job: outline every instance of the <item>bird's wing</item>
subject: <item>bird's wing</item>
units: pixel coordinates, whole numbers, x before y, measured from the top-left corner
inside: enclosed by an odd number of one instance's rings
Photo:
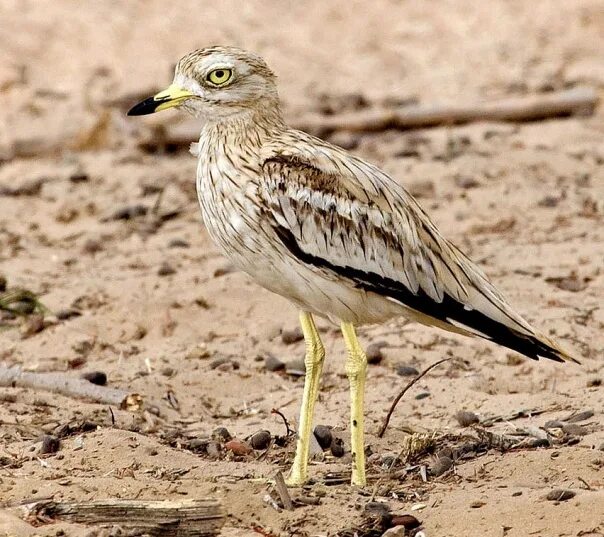
[[[332,145],[304,133],[291,131],[263,148],[263,176],[258,193],[265,201],[272,224],[280,240],[301,262],[326,270],[336,277],[348,279],[359,288],[382,295],[415,311],[427,322],[454,331],[483,337],[533,358],[544,357],[560,361],[573,359],[553,342],[533,329],[530,324],[512,309],[479,268],[441,235],[424,211],[405,189],[376,167]]]

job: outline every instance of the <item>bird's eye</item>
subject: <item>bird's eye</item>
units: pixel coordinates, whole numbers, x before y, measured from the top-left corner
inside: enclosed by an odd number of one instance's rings
[[[217,86],[221,86],[227,83],[231,79],[232,75],[232,69],[220,68],[210,71],[205,79],[211,84]]]

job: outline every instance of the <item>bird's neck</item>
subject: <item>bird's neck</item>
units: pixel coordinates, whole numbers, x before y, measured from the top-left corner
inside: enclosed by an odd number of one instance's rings
[[[283,130],[285,126],[279,106],[272,105],[262,109],[235,109],[230,113],[223,113],[217,117],[207,118],[201,129],[201,138],[212,139],[217,141],[235,143],[260,144],[273,133]]]

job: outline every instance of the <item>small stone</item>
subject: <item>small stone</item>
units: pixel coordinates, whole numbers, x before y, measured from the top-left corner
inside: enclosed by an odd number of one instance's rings
[[[564,425],[564,422],[560,420],[548,420],[543,426],[545,429],[560,428]]]
[[[330,427],[323,425],[317,425],[314,429],[313,433],[320,447],[324,450],[329,448],[332,444],[333,437],[332,432]]]
[[[0,292],[2,292],[6,291],[7,287],[7,279],[4,275],[0,274]]]
[[[383,533],[381,537],[405,537],[405,535],[407,535],[406,531],[407,531],[404,525],[397,525],[395,526],[390,528]]]
[[[421,522],[417,518],[412,515],[408,514],[401,515],[393,515],[391,523],[395,526],[402,526],[408,530],[412,530],[421,527]]]
[[[91,371],[82,374],[82,378],[89,381],[93,384],[101,386],[105,386],[107,383],[107,376],[105,372],[99,371]]]
[[[223,443],[232,440],[232,436],[226,427],[217,427],[211,434],[212,439]]]
[[[225,443],[225,448],[230,451],[236,455],[240,456],[244,456],[249,454],[253,451],[251,447],[246,443],[237,439],[233,439]]]
[[[454,416],[457,421],[461,427],[467,427],[471,425],[479,422],[479,417],[474,413],[469,411],[459,410]]]
[[[396,366],[396,373],[400,376],[415,376],[419,375],[419,371],[414,367],[410,365],[402,363]]]
[[[190,440],[188,445],[188,449],[196,453],[207,453],[207,448],[210,441],[206,438],[207,439],[201,438],[194,438]]]
[[[230,357],[226,356],[219,356],[213,360],[210,364],[210,368],[215,369],[221,371],[227,371],[238,370],[240,367],[240,363]]]
[[[176,269],[171,265],[168,262],[164,261],[159,267],[157,272],[158,276],[164,276],[171,275],[176,273]]]
[[[234,266],[229,264],[216,268],[213,274],[214,278],[220,277],[233,272],[236,270]]]
[[[454,180],[456,185],[461,188],[466,189],[476,188],[476,187],[480,186],[480,182],[473,177],[469,176],[462,175],[460,176],[456,176]]]
[[[75,172],[69,176],[69,181],[74,184],[84,183],[89,181],[89,175],[83,172]]]
[[[389,515],[391,510],[389,505],[387,503],[375,501],[371,501],[364,505],[364,512],[372,515],[385,516]]]
[[[293,329],[286,329],[282,330],[281,335],[282,342],[287,345],[295,343],[300,341],[304,339],[303,333],[300,327],[296,327]]]
[[[250,440],[251,447],[256,450],[263,450],[268,448],[270,444],[271,440],[271,433],[266,430],[260,430],[253,434]]]
[[[32,314],[27,317],[22,323],[20,327],[21,337],[24,339],[36,334],[42,331],[45,327],[44,316],[43,314]]]
[[[283,370],[285,369],[285,363],[283,362],[272,354],[268,353],[264,359],[264,366],[267,371],[273,372]]]
[[[215,441],[211,441],[207,443],[206,450],[208,457],[212,458],[213,459],[219,459],[221,456],[221,451],[222,451],[221,447],[219,443]]]
[[[366,350],[367,362],[371,365],[375,365],[381,363],[384,358],[383,354],[382,349],[386,344],[382,342],[375,342],[377,343],[372,343],[367,346]]]
[[[486,505],[486,502],[478,500],[477,501],[473,501],[470,505],[471,508],[480,508],[485,505]]]
[[[169,241],[168,246],[170,248],[190,248],[190,243],[183,239],[177,238],[176,238]]]
[[[344,441],[340,438],[334,437],[331,444],[330,449],[333,456],[339,458],[344,456],[345,452]]]
[[[589,419],[594,416],[594,412],[591,410],[587,410],[581,412],[573,413],[563,420],[569,423],[575,423]]]
[[[175,373],[175,372],[174,368],[167,366],[169,367],[166,367],[162,368],[161,373],[163,376],[168,377],[172,377]]]
[[[82,247],[82,252],[88,254],[93,254],[98,252],[103,249],[103,244],[99,240],[92,238],[88,238],[84,243]]]
[[[42,442],[40,450],[40,454],[47,454],[56,453],[60,448],[60,440],[56,436],[48,435],[44,435],[42,438]]]
[[[574,491],[566,489],[555,489],[546,494],[546,499],[550,501],[565,501],[573,498],[576,494]]]
[[[602,385],[602,379],[598,378],[587,379],[586,386],[589,387],[598,387]]]
[[[604,442],[600,444],[598,448],[599,451],[603,451],[604,453]]]
[[[532,438],[527,441],[525,445],[528,448],[544,448],[549,447],[551,446],[551,442],[546,438]]]
[[[421,400],[430,397],[431,394],[428,392],[419,392],[415,397],[416,400]]]
[[[108,218],[105,220],[128,220],[133,219],[140,216],[143,216],[147,213],[148,209],[147,207],[139,204],[136,205],[126,206],[118,209]]]
[[[81,316],[81,312],[75,309],[67,308],[66,309],[62,309],[56,312],[55,316],[56,314],[57,319],[62,321],[64,320],[68,320],[72,318]]]
[[[286,364],[286,373],[293,376],[304,376],[305,374],[306,368],[305,364],[304,359],[299,359],[291,361]]]
[[[431,475],[437,477],[443,474],[450,469],[453,465],[453,460],[448,457],[439,457],[430,465],[429,470]]]
[[[574,423],[566,423],[562,425],[562,431],[568,435],[577,436],[584,436],[587,432],[584,427],[578,424]]]

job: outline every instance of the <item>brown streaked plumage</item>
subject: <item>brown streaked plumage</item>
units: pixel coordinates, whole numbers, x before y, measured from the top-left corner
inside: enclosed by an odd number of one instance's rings
[[[354,325],[381,322],[399,315],[457,333],[485,338],[535,359],[542,357],[558,361],[575,360],[571,355],[533,327],[513,309],[474,263],[441,235],[429,218],[408,192],[378,168],[344,150],[305,133],[288,128],[283,121],[273,73],[260,57],[232,47],[213,47],[191,53],[179,61],[171,88],[135,106],[130,113],[135,116],[178,105],[204,118],[199,141],[191,150],[198,157],[197,188],[201,210],[209,233],[225,254],[240,268],[266,288],[290,299],[301,310],[301,321],[307,345],[306,376],[296,455],[289,482],[298,485],[307,480],[308,442],[324,352],[312,315],[321,315],[340,323],[348,351],[346,367],[351,389],[352,483],[365,485],[362,403],[367,361],[354,333]]]

